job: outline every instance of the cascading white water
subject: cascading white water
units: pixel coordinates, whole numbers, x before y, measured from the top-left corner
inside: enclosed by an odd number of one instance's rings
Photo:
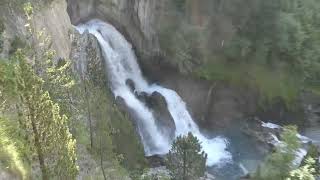
[[[174,120],[176,128],[175,136],[184,135],[191,131],[200,141],[204,150],[208,155],[207,165],[211,166],[221,162],[231,161],[231,154],[226,149],[228,143],[226,139],[222,137],[218,137],[210,139],[201,134],[198,127],[187,110],[185,103],[175,91],[165,88],[155,84],[149,85],[143,77],[134,52],[130,43],[110,24],[97,20],[91,20],[85,24],[79,25],[77,28],[80,33],[87,31],[95,36],[99,42],[106,62],[108,77],[112,87],[111,88],[115,96],[123,98],[126,104],[138,117],[138,121],[137,123],[139,131],[145,150],[146,155],[162,154],[166,154],[169,150],[171,146],[170,144],[175,137],[169,137],[161,132],[157,126],[156,121],[150,109],[141,101],[134,94],[126,83],[128,79],[132,80],[138,93],[144,92],[151,95],[154,91],[160,93],[165,99],[167,103],[169,111]]]

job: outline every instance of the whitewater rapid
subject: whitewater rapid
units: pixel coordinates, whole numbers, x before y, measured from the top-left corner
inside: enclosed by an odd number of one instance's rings
[[[84,24],[78,25],[76,28],[81,34],[87,31],[96,37],[101,47],[104,59],[105,59],[108,76],[111,85],[111,89],[115,97],[119,97],[123,98],[126,104],[135,114],[138,118],[136,123],[139,131],[146,155],[148,156],[156,154],[166,154],[170,150],[172,140],[179,135],[186,135],[189,131],[198,138],[201,143],[203,149],[208,155],[207,165],[210,166],[231,161],[232,157],[230,153],[226,149],[228,145],[228,141],[223,137],[208,138],[202,135],[198,127],[190,115],[186,107],[186,104],[176,92],[170,89],[165,88],[155,84],[150,85],[144,78],[142,74],[135,54],[130,43],[125,39],[123,35],[119,32],[111,25],[99,20],[92,20]],[[157,126],[156,120],[152,113],[152,109],[146,106],[143,102],[139,100],[126,82],[131,79],[134,83],[136,93],[140,93],[144,92],[150,95],[155,92],[160,93],[165,99],[167,103],[169,111],[174,120],[175,126],[176,126],[175,137],[168,137],[168,135],[161,132]]]

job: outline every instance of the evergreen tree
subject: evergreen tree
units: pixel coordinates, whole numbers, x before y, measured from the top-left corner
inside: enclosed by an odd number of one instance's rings
[[[26,62],[26,58],[21,51],[16,53],[17,66],[16,64],[17,93],[22,102],[24,109],[24,117],[23,126],[26,127],[26,131],[31,135],[30,141],[35,150],[38,157],[43,179],[47,179],[52,176],[55,175],[63,179],[75,179],[78,170],[76,165],[75,142],[70,133],[67,124],[67,116],[61,116],[59,106],[52,101],[48,92],[43,91],[43,80],[35,74],[30,65]]]
[[[205,172],[207,155],[201,149],[201,145],[198,139],[189,132],[187,136],[180,136],[172,143],[172,148],[169,152],[168,156],[166,160],[167,168],[171,171],[171,175],[174,179],[179,180],[193,180],[203,176]]]
[[[294,73],[300,76],[302,81],[310,81],[320,77],[319,74],[320,63],[319,59],[320,55],[319,24],[320,17],[319,15],[320,3],[315,0],[258,0],[257,2],[258,6],[249,19],[244,27],[238,30],[237,34],[226,50],[226,55],[230,58],[236,60],[250,61],[250,63],[256,63],[273,67],[273,68],[294,69]]]
[[[30,2],[29,3],[24,4],[24,12],[27,19],[27,24],[26,24],[28,35],[29,40],[31,43],[27,49],[29,49],[28,54],[30,58],[34,60],[34,68],[37,75],[41,77],[44,81],[44,87],[49,93],[52,99],[60,105],[63,113],[71,117],[72,109],[73,111],[71,92],[75,84],[71,71],[71,66],[72,64],[70,60],[62,58],[56,59],[56,51],[51,48],[52,43],[51,38],[46,32],[45,29],[38,30],[41,28],[35,26],[34,19],[33,20],[34,14],[33,7]]]

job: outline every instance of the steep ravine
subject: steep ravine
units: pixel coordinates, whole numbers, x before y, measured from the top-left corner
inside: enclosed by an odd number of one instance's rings
[[[161,15],[166,13],[165,5],[165,1],[116,1],[91,1],[87,2],[69,0],[68,10],[72,23],[77,24],[85,22],[90,19],[97,18],[107,21],[114,25],[133,45],[143,71],[149,81],[158,83],[168,88],[173,89],[186,101],[187,107],[200,126],[205,128],[204,132],[206,132],[210,135],[224,134],[230,139],[231,143],[230,151],[236,155],[236,162],[241,164],[232,165],[225,169],[212,169],[213,173],[221,176],[221,178],[236,178],[242,171],[240,167],[244,166],[252,171],[267,150],[262,148],[261,142],[256,142],[259,137],[255,137],[254,132],[261,130],[259,126],[249,125],[254,121],[244,121],[249,117],[259,116],[261,118],[268,121],[277,121],[283,124],[296,123],[304,124],[301,110],[293,112],[284,108],[280,100],[279,105],[277,105],[262,111],[258,110],[258,94],[254,91],[221,82],[212,82],[199,79],[188,73],[181,74],[179,68],[174,64],[167,61],[175,61],[164,54],[160,44],[161,38],[158,31],[156,23],[160,19]],[[218,174],[223,171],[228,171],[230,174]],[[300,121],[291,121],[296,119],[300,119]],[[215,35],[220,36],[219,32]],[[258,118],[250,118],[255,120]],[[249,149],[244,147],[252,147]]]
[[[226,43],[233,37],[235,29],[239,28],[251,14],[255,6],[254,2],[250,2],[247,6],[243,6],[245,0],[229,1],[224,2],[205,0],[198,1],[194,0],[186,0],[183,9],[176,6],[175,1],[137,0],[128,1],[124,0],[92,0],[88,1],[80,0],[67,0],[68,4],[68,11],[71,21],[75,25],[93,18],[97,18],[108,22],[115,26],[126,38],[132,44],[143,72],[151,82],[158,82],[171,89],[176,90],[186,102],[190,111],[197,121],[199,125],[205,128],[227,127],[232,121],[257,115],[260,119],[267,120],[281,121],[285,123],[292,121],[296,121],[302,125],[301,120],[304,116],[302,106],[299,104],[297,109],[291,110],[285,108],[281,100],[274,106],[269,107],[265,105],[263,110],[259,106],[259,93],[254,88],[250,89],[237,85],[219,81],[215,82],[202,80],[195,76],[192,70],[199,66],[203,65],[208,57],[217,56],[221,53],[222,44]],[[190,54],[201,54],[190,59],[187,54]],[[188,38],[183,41],[175,38],[180,36],[181,34],[183,38]],[[196,49],[196,52],[188,52],[187,49]],[[191,47],[183,49],[186,44]],[[185,54],[181,58],[179,54]],[[197,52],[200,47],[202,50]],[[198,36],[199,33],[204,35]]]
[[[274,106],[268,111],[258,113],[258,96],[256,92],[223,82],[215,82],[203,80],[196,77],[188,71],[183,71],[188,65],[181,64],[169,56],[161,44],[165,37],[161,35],[162,27],[167,26],[164,22],[169,21],[167,14],[170,10],[169,0],[77,0],[53,0],[49,7],[42,8],[36,15],[35,22],[41,28],[45,27],[47,31],[53,38],[53,46],[57,51],[57,58],[69,58],[75,62],[75,68],[79,74],[87,72],[90,61],[101,68],[105,66],[98,43],[94,37],[87,34],[83,36],[76,32],[72,26],[96,18],[109,22],[117,28],[133,46],[138,58],[138,62],[142,69],[142,73],[146,78],[148,82],[160,84],[166,88],[175,90],[186,103],[188,110],[204,134],[212,137],[222,134],[230,140],[231,144],[228,150],[233,154],[236,162],[242,162],[247,166],[254,166],[267,149],[257,141],[257,137],[253,134],[260,130],[260,125],[256,125],[256,118],[247,121],[248,117],[258,116],[268,121],[279,121],[283,124],[292,123],[291,119],[299,118],[304,125],[303,117],[294,114],[280,105]],[[200,14],[195,10],[185,10],[191,24],[195,25],[197,30],[201,31],[201,26],[209,21],[217,25],[209,38],[215,53],[219,53],[221,42],[225,42],[232,36],[235,16],[223,14],[223,5],[219,8],[215,9],[213,15]],[[0,14],[6,26],[5,47],[0,57],[7,57],[10,49],[10,43],[17,36],[25,38],[24,18],[22,13],[14,10],[13,3],[10,8],[0,9]],[[306,114],[310,115],[310,124],[319,126],[319,100],[312,95],[308,98],[301,99]],[[121,142],[117,147],[121,154],[125,154],[132,158],[132,164],[139,161],[142,153],[141,146],[136,142],[129,148],[125,149],[127,142]],[[225,169],[213,169],[213,173],[224,171],[229,173],[220,175],[230,177],[243,173],[237,164]],[[85,156],[80,158],[83,163],[80,168],[86,169],[86,164],[94,166],[88,173],[94,174],[99,167],[96,163],[92,163],[92,157],[85,152]],[[124,118],[127,114],[121,110],[121,102],[116,106],[113,97],[109,96],[110,106],[117,110],[116,114]],[[133,141],[137,140],[137,135],[130,131],[114,139],[118,141],[125,139],[130,141],[133,133],[134,135]],[[163,97],[155,95],[150,98],[157,102],[152,105],[165,107]],[[250,7],[239,6],[241,16],[245,19],[250,13]],[[121,118],[119,125],[132,123],[127,119]],[[200,59],[195,59],[191,68],[202,63]],[[106,78],[104,73],[94,72],[99,75],[100,79]],[[309,131],[313,136],[318,137],[319,132]],[[176,30],[168,32],[180,32],[181,28]],[[203,0],[204,5],[211,1]],[[190,0],[189,3],[197,3],[193,0]],[[141,96],[146,101],[150,101],[145,97]],[[261,145],[264,149],[257,149]],[[242,21],[237,21],[240,25]]]

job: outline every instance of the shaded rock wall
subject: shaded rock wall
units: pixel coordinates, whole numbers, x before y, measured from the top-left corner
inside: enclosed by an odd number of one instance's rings
[[[87,21],[88,19],[97,18],[107,21],[111,23],[130,39],[130,40],[134,45],[137,50],[141,55],[150,57],[154,52],[158,51],[159,47],[157,41],[157,37],[154,28],[157,22],[158,12],[160,13],[162,11],[157,10],[164,1],[136,0],[88,0],[68,0],[68,12],[70,16],[72,24],[76,24]]]
[[[169,0],[79,0],[67,0],[68,4],[68,12],[74,25],[94,18],[98,18],[108,21],[119,29],[132,42],[137,53],[144,65],[154,65],[159,59],[162,63],[166,63],[182,72],[190,72],[195,67],[213,55],[218,55],[224,47],[232,38],[237,29],[242,28],[248,18],[255,9],[255,0],[249,0]],[[201,52],[194,52],[190,49],[200,49]],[[186,48],[180,47],[185,45]],[[198,56],[193,54],[200,54]]]

